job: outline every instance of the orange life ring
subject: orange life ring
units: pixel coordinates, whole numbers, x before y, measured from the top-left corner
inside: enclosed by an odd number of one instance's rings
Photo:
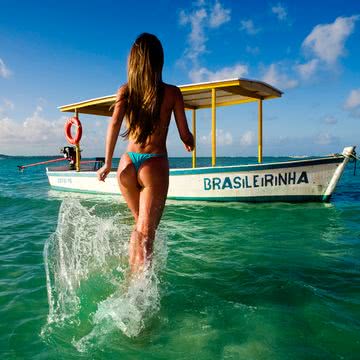
[[[75,145],[79,143],[81,139],[82,135],[82,126],[80,121],[77,116],[70,118],[66,121],[64,128],[65,132],[65,136],[67,140],[70,144]],[[77,127],[76,133],[74,137],[72,137],[71,131],[71,127],[73,126]]]

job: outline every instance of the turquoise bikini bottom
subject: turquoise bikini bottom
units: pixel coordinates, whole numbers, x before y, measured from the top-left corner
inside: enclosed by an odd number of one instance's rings
[[[135,166],[136,171],[137,173],[139,169],[142,164],[147,160],[151,158],[158,157],[167,157],[167,154],[165,153],[160,154],[150,153],[145,153],[131,152],[127,152],[134,166]]]

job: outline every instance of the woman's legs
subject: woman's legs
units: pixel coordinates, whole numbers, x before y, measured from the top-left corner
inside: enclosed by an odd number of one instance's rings
[[[167,158],[152,158],[143,163],[138,172],[138,179],[142,189],[140,193],[139,206],[139,214],[135,229],[132,235],[130,243],[130,261],[131,271],[134,273],[142,271],[147,261],[151,260],[155,235],[156,230],[160,221],[163,211],[167,194],[169,178],[169,167]]]
[[[167,194],[169,177],[169,170],[168,159],[164,157],[157,157],[146,160],[140,168],[137,175],[134,167],[127,155],[123,155],[119,168],[119,182],[122,193],[128,205],[134,216],[136,224],[130,239],[129,250],[129,260],[132,274],[142,271],[147,260],[151,259],[155,234],[157,228],[161,218],[165,203]]]
[[[141,188],[138,182],[136,170],[127,154],[123,154],[120,161],[117,173],[117,177],[119,186],[122,194],[126,202],[134,217],[136,223],[138,218],[139,212],[139,204],[140,194]]]

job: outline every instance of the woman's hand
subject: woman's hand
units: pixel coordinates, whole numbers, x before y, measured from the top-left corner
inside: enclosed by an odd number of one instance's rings
[[[111,166],[107,164],[106,164],[100,168],[97,172],[97,177],[99,181],[105,181],[106,178],[108,174],[109,174],[111,170]]]
[[[187,139],[185,139],[187,140],[182,142],[184,142],[184,146],[187,151],[189,152],[193,151],[195,146],[194,141],[193,135],[189,132],[189,135]]]
[[[193,151],[194,147],[192,144],[192,146],[187,144],[184,144],[184,146],[186,150],[186,151],[190,152]]]

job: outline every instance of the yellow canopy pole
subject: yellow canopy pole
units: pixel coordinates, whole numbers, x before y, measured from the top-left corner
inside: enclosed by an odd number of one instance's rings
[[[262,103],[262,99],[259,99],[258,102],[258,162],[261,163],[262,161],[262,128],[263,114]]]
[[[76,163],[75,167],[77,172],[80,172],[80,146],[78,142],[76,145],[75,143],[76,151]],[[78,111],[79,110],[75,109],[75,117],[78,117]]]
[[[195,168],[196,166],[196,109],[192,109],[192,131],[194,139],[194,149],[192,153],[192,167]]]
[[[212,119],[212,166],[215,166],[216,164],[216,90],[217,89],[213,88],[210,90],[212,91],[211,95],[212,95],[211,109]]]

